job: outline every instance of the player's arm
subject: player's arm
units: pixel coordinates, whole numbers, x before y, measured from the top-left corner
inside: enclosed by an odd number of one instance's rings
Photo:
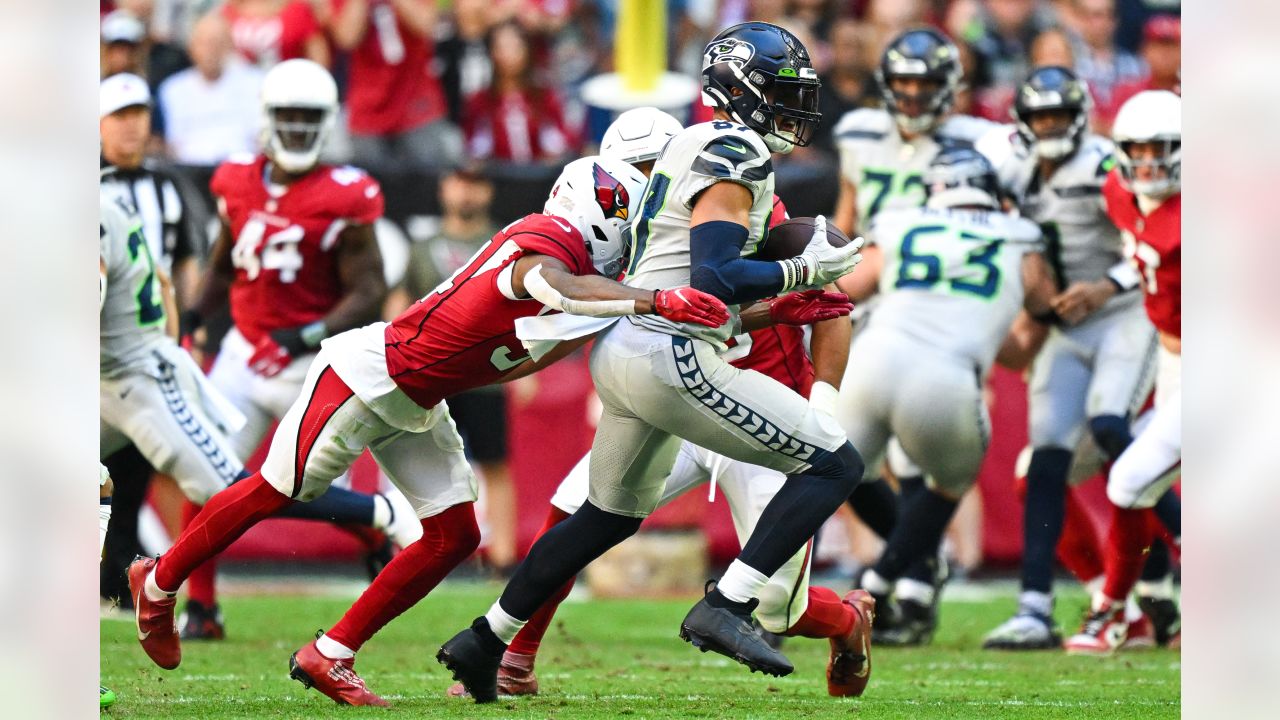
[[[230,288],[234,279],[235,272],[232,257],[233,240],[229,221],[225,215],[220,215],[220,229],[210,253],[208,264],[200,283],[196,299],[192,306],[181,314],[179,335],[183,338],[193,335],[203,324],[205,318],[212,317],[222,312],[228,304]]]
[[[99,260],[100,264],[100,302],[99,306],[101,311],[104,305],[108,284],[108,273],[105,262],[101,255]]]
[[[883,268],[884,261],[883,252],[879,246],[873,244],[864,247],[861,252],[863,258],[861,264],[850,273],[836,280],[836,286],[852,300],[856,302],[867,299],[877,292],[880,274]]]
[[[160,286],[162,306],[166,315],[165,326],[165,333],[177,341],[180,337],[180,326],[177,299],[174,285],[169,275],[157,266],[155,273]]]
[[[1140,278],[1136,270],[1128,260],[1122,260],[1109,269],[1107,276],[1099,280],[1075,282],[1064,291],[1056,295],[1053,301],[1054,311],[1068,324],[1077,324],[1099,309],[1117,294],[1133,291],[1139,286]]]
[[[343,5],[340,10],[332,15],[330,25],[331,36],[338,47],[345,51],[352,51],[360,44],[368,27],[369,5],[367,0],[348,0]]]
[[[340,283],[344,294],[337,304],[322,320],[326,336],[337,334],[376,321],[380,316],[381,309],[388,292],[386,284],[383,263],[376,237],[373,223],[347,226],[340,234],[337,249],[337,266]]]
[[[810,347],[815,373],[814,382],[810,392],[810,403],[816,408],[834,417],[838,396],[838,391],[848,363],[852,332],[852,325],[845,316],[814,324],[810,343]]]
[[[855,237],[855,227],[857,223],[857,187],[845,177],[842,172],[840,179],[840,189],[833,217],[834,225],[849,237]]]
[[[595,333],[585,336],[560,342],[553,348],[537,360],[529,360],[521,363],[497,382],[504,383],[514,381],[531,375],[557,362],[582,347],[595,338]]]
[[[619,317],[624,315],[655,314],[679,322],[692,322],[712,327],[724,325],[730,317],[726,307],[715,298],[688,288],[661,290],[648,290],[627,286],[599,275],[575,275],[562,260],[538,253],[528,253],[517,260],[512,273],[512,289],[518,297],[531,297],[552,308],[558,308],[569,314],[597,317]]]
[[[1011,326],[996,356],[996,362],[1007,369],[1017,372],[1022,372],[1027,368],[1038,353],[1048,335],[1050,325],[1033,319],[1029,313],[1024,310],[1019,312]]]

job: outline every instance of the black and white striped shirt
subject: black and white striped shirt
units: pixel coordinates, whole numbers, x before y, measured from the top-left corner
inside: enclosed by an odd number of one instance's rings
[[[179,187],[179,182],[175,173],[155,167],[148,161],[136,169],[127,170],[110,165],[104,158],[100,160],[100,183],[105,196],[119,195],[137,210],[143,226],[143,233],[153,257],[166,272],[171,272],[174,264],[192,256],[203,258],[203,242]]]

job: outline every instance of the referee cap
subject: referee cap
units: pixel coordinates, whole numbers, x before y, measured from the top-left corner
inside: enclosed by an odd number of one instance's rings
[[[145,107],[150,105],[150,93],[146,82],[136,75],[125,73],[109,76],[100,83],[100,118],[111,114],[128,107],[140,105]]]

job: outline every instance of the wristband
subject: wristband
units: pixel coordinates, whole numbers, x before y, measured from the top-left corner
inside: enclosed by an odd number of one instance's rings
[[[1062,323],[1060,316],[1054,310],[1049,310],[1045,312],[1031,316],[1031,318],[1038,323],[1046,325],[1058,325]]]
[[[322,341],[328,337],[328,328],[323,320],[319,320],[303,326],[299,329],[299,335],[302,342],[309,348],[313,349],[319,346]]]

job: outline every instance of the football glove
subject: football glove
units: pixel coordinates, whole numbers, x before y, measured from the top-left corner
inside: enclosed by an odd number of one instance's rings
[[[719,299],[707,293],[688,287],[655,291],[653,305],[655,314],[676,322],[688,322],[715,328],[724,325],[730,318],[726,305]]]
[[[775,325],[786,325],[801,326],[849,315],[855,306],[844,293],[819,290],[810,290],[787,294],[770,301],[770,318]]]

